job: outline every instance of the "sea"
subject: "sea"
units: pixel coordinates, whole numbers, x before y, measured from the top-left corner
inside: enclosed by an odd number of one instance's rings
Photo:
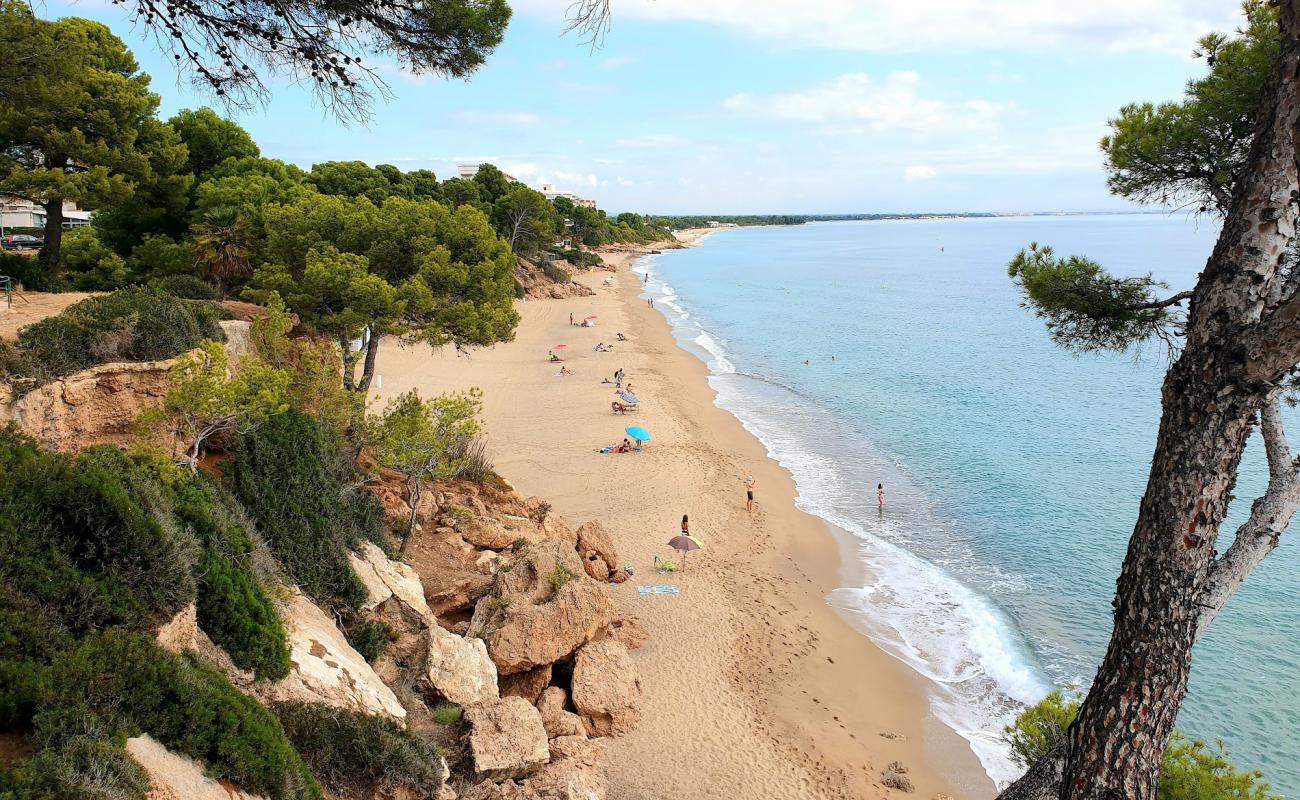
[[[849,534],[851,568],[827,600],[859,629],[926,679],[934,714],[967,740],[993,780],[1003,785],[1019,774],[1000,735],[1004,725],[1054,687],[1085,690],[1108,644],[1114,587],[1145,485],[1160,414],[1160,384],[1171,355],[1158,345],[1123,354],[1075,355],[1058,348],[1007,277],[1006,263],[1031,241],[1052,246],[1059,255],[1085,255],[1118,274],[1150,274],[1176,291],[1193,286],[1219,232],[1213,219],[1183,214],[1107,214],[908,219],[727,229],[711,234],[694,247],[645,257],[634,266],[682,345],[707,363],[719,405],[733,413],[797,482],[797,505]],[[1189,735],[1223,742],[1237,766],[1261,770],[1279,795],[1300,797],[1300,536],[1298,529],[1259,567],[1196,648],[1189,692],[1177,725]],[[1248,447],[1230,516],[1220,535],[1227,540],[1267,481],[1262,447],[1256,435]],[[884,484],[886,510],[877,509],[876,484]]]

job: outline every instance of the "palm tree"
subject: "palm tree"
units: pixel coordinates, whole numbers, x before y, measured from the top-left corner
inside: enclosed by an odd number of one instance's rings
[[[202,268],[205,278],[216,285],[224,297],[227,281],[248,275],[251,271],[249,260],[249,226],[247,220],[233,207],[221,206],[204,213],[201,221],[192,227],[196,263]]]

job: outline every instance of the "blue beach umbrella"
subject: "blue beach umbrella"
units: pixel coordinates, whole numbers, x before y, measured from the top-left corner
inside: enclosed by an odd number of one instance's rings
[[[624,429],[629,436],[639,441],[637,442],[648,441],[652,438],[650,435],[643,427],[637,426],[631,426]]]

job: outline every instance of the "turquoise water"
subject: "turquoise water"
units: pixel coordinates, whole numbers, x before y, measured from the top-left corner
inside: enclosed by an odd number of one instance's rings
[[[1063,254],[1084,253],[1120,273],[1151,272],[1177,289],[1189,287],[1214,244],[1215,224],[1186,216],[1102,215],[817,224],[721,231],[694,248],[648,258],[638,265],[680,341],[708,361],[720,404],[734,413],[797,478],[800,504],[856,536],[857,557],[869,576],[833,593],[829,600],[892,653],[929,677],[935,714],[967,738],[995,780],[1015,777],[996,734],[1022,703],[1035,701],[1053,684],[1087,684],[1107,644],[1114,583],[1144,487],[1159,416],[1159,386],[1167,356],[1154,347],[1136,356],[1072,356],[1051,345],[1040,322],[1020,306],[1004,266],[1017,249],[1036,239]],[[1190,734],[1225,740],[1236,763],[1261,769],[1282,793],[1300,795],[1295,742],[1300,741],[1300,586],[1298,533],[1288,536],[1198,645],[1189,695],[1178,724]],[[1225,536],[1240,522],[1265,482],[1261,447],[1252,440]],[[884,482],[888,509],[878,514],[873,488]]]

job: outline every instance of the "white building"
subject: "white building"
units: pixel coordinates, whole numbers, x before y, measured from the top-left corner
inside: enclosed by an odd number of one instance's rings
[[[474,179],[483,163],[476,163],[474,164],[457,164],[457,171],[460,178],[466,180]],[[510,175],[503,172],[504,177],[511,183],[520,183],[517,179]]]
[[[578,206],[595,209],[597,206],[596,201],[581,197],[571,192],[558,190],[551,183],[543,183],[541,192],[548,201],[553,201],[558,198],[562,197],[568,199]]]
[[[0,196],[0,228],[43,228],[46,221],[46,213],[44,208],[35,202],[15,196]],[[79,210],[74,201],[63,201],[64,228],[80,227],[88,225],[90,221],[90,212]]]

